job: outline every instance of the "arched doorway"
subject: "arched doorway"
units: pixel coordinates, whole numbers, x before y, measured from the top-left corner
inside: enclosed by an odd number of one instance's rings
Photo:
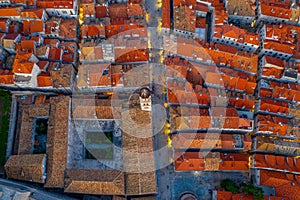
[[[197,199],[196,195],[190,192],[185,192],[185,193],[181,195],[180,200],[197,200]]]

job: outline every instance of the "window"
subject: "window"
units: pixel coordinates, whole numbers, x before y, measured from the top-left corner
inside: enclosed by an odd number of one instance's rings
[[[109,73],[108,69],[104,69],[102,72],[102,76],[108,76],[108,71]]]

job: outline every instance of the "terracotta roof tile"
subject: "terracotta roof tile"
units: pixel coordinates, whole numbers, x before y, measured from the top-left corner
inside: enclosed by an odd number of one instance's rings
[[[101,37],[105,37],[105,27],[101,24],[99,25],[84,25],[80,27],[81,32],[81,36],[84,37],[97,37],[97,38]]]
[[[109,86],[111,85],[110,72],[110,64],[97,64],[91,65],[93,64],[86,64],[88,65],[83,65],[79,66],[77,84],[77,86],[81,87],[84,86]],[[107,74],[104,73],[104,70],[107,70]]]
[[[108,8],[109,14],[110,17],[113,18],[118,18],[127,19],[128,15],[127,14],[127,4],[110,4]]]
[[[287,179],[286,173],[282,172],[277,172],[265,170],[260,170],[260,184],[263,185],[275,187],[275,192],[277,196],[280,196],[288,198],[290,200],[297,200],[298,198],[298,192],[300,188],[299,183],[297,183],[297,175],[293,180],[293,181]]]
[[[226,154],[226,155],[222,153],[213,154],[209,154],[205,156],[202,155],[201,152],[186,152],[179,156],[180,155],[173,156],[177,158],[175,162],[175,170],[180,171],[193,171],[214,170],[212,171],[221,170],[236,170],[240,171],[249,170],[248,161],[249,157],[248,154]],[[218,167],[215,170],[214,167]]]
[[[7,24],[10,22],[8,18],[2,18],[4,19],[0,19],[0,31],[2,32],[6,32],[7,33],[8,32],[7,27],[8,29]]]
[[[220,200],[232,200],[232,192],[226,191],[217,191],[217,199]]]
[[[66,96],[59,96],[57,97],[53,97],[50,99],[51,107],[48,128],[46,153],[47,151],[47,177],[45,187],[60,188],[64,188],[64,181],[65,171],[67,159],[68,127],[69,109],[70,98]]]
[[[0,84],[12,84],[14,83],[14,79],[13,75],[11,71],[6,71],[0,70]]]
[[[28,51],[34,52],[35,46],[35,41],[31,40],[22,40],[21,43],[21,48],[25,50],[30,50]]]
[[[42,72],[42,73],[38,75],[37,80],[38,84],[38,87],[48,87],[52,86],[52,82],[51,77],[49,73]]]
[[[96,18],[104,18],[108,15],[107,14],[106,6],[102,6],[98,5],[95,7],[95,10]]]
[[[284,0],[285,1],[270,0],[259,0],[259,3],[270,6],[279,7],[285,8],[289,9],[291,5],[292,4],[288,1]]]
[[[61,48],[50,47],[49,55],[48,57],[49,61],[60,61],[62,57],[62,52]]]
[[[254,196],[253,198],[253,195],[249,194],[233,194],[232,199],[233,200],[242,200],[240,199],[245,200],[253,200]]]
[[[166,0],[162,0],[162,27],[166,28],[170,28],[171,26],[171,18],[170,20],[171,14],[170,1]]]
[[[36,5],[38,7],[43,8],[47,8],[64,9],[73,9],[74,1],[72,0],[57,0],[53,1],[47,0],[37,0]]]
[[[123,49],[120,48],[116,49],[115,47],[115,62],[118,63],[134,62],[143,61],[148,61],[148,55],[149,57],[148,50],[140,49],[129,48]]]
[[[200,17],[196,17],[196,28],[206,28],[207,24],[206,22],[206,18]]]
[[[32,33],[44,32],[43,22],[40,20],[24,20],[23,23],[23,31],[25,35],[30,35]]]
[[[103,56],[102,47],[101,45],[94,46],[97,44],[93,44],[89,45],[85,45],[80,47],[81,51],[80,58],[80,60],[91,61],[99,60],[103,60]]]
[[[9,17],[20,16],[21,14],[22,9],[23,11],[23,7],[7,7],[5,8],[0,8],[0,17],[5,17],[5,18]]]
[[[80,6],[83,10],[83,15],[86,16],[95,16],[95,3],[93,2],[91,3],[81,3]]]
[[[295,36],[298,35],[299,35],[300,28],[295,26],[289,25],[284,24],[282,25],[266,25],[266,39],[274,40],[283,43],[296,44],[296,40]]]
[[[279,52],[284,52],[282,53],[290,54],[292,55],[294,51],[295,47],[295,45],[289,44],[284,44],[276,42],[269,40],[265,40],[264,43],[264,49],[271,50]]]
[[[59,36],[67,39],[76,39],[77,35],[77,30],[76,32],[77,26],[77,21],[74,19],[65,19],[60,23],[59,30],[60,28]]]
[[[44,9],[40,8],[35,8],[33,9],[24,9],[21,13],[21,17],[27,19],[42,19],[44,13]]]
[[[265,155],[259,154],[255,154],[254,157],[255,161],[255,165],[253,166],[260,168],[272,168],[275,170],[281,170],[293,172],[299,172],[300,168],[297,168],[295,164],[300,161],[296,158],[287,157],[283,156]]]
[[[141,16],[143,16],[143,10],[140,4],[134,3],[128,3],[127,6],[127,11],[128,17]]]
[[[5,165],[5,170],[8,177],[9,178],[21,180],[26,181],[32,181],[38,183],[43,183],[45,182],[46,174],[46,154],[36,154],[32,155],[28,154],[29,155],[14,155],[10,156]]]
[[[216,25],[215,28],[214,36],[219,38],[226,37],[233,38],[234,40],[235,38],[238,43],[247,43],[256,45],[260,45],[259,44],[260,39],[259,34],[255,34],[247,32],[243,29],[241,29],[233,25],[225,24],[223,25]]]
[[[264,4],[261,4],[261,13],[264,15],[280,18],[286,19],[290,19],[291,15],[291,10],[280,7],[269,6]]]
[[[182,133],[184,134],[175,135],[177,136],[173,137],[174,148],[181,148],[185,149],[190,148],[207,149],[222,148],[222,142],[220,139],[218,134],[212,134],[210,133],[209,135],[203,134],[196,134]]]
[[[174,8],[174,28],[179,30],[191,32],[195,32],[196,24],[196,13],[193,7],[194,6],[188,6],[182,5]],[[175,4],[173,5],[175,6]]]
[[[204,12],[208,12],[209,10],[209,8],[207,4],[200,2],[196,2],[195,6],[195,10]]]
[[[30,62],[31,58],[35,57],[32,53],[20,52],[19,51],[16,55],[13,66],[13,68],[12,72],[15,73],[23,73],[30,74],[35,64],[35,63],[31,61]]]
[[[141,38],[147,37],[147,31],[146,27],[142,27],[138,25],[132,24],[133,25],[127,24],[124,24],[120,25],[109,25],[105,26],[105,31],[106,37],[120,37],[124,36],[137,37],[143,37]]]
[[[229,0],[226,6],[227,6],[228,14],[231,15],[246,16],[250,16],[254,17],[255,15],[255,10],[256,6],[252,5],[254,4],[253,1],[249,0],[244,1],[234,0]]]
[[[114,171],[104,170],[81,170],[74,169],[70,170],[66,170],[66,181],[65,192],[72,193],[96,194],[117,194],[121,195],[124,194],[124,180],[125,178],[123,173],[115,170]]]

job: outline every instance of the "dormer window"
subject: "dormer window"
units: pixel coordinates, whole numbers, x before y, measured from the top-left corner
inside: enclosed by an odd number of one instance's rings
[[[275,11],[273,7],[271,10],[271,13],[275,13],[273,12]]]

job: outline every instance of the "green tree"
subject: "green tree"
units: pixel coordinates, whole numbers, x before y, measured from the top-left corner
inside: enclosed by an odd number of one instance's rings
[[[241,186],[242,188],[242,192],[246,194],[251,194],[253,195],[255,200],[263,200],[264,198],[264,193],[262,189],[263,188],[257,187],[256,187],[252,184],[244,184],[244,182]]]
[[[232,180],[228,179],[226,179],[221,182],[221,187],[225,189],[227,191],[229,191],[233,193],[238,193],[239,190],[236,184],[236,182],[235,184]]]

